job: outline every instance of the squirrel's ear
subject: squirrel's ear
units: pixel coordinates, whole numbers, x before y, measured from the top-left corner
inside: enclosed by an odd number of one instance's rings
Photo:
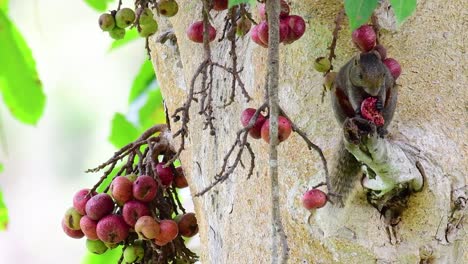
[[[378,51],[374,49],[374,50],[371,51],[371,53],[375,54],[379,60],[381,60],[381,56],[379,52]]]

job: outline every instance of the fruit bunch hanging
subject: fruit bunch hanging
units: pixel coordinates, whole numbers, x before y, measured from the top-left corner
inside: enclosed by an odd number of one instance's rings
[[[100,180],[93,188],[80,190],[73,196],[73,206],[67,210],[62,220],[62,228],[68,236],[79,239],[86,236],[86,246],[91,253],[101,254],[118,246],[124,246],[121,260],[125,263],[136,263],[146,260],[158,260],[154,263],[166,263],[177,260],[186,261],[183,263],[194,263],[197,259],[196,255],[185,247],[183,237],[190,238],[198,233],[197,220],[194,213],[186,213],[177,196],[177,189],[188,187],[182,168],[166,163],[174,154],[167,140],[168,131],[165,125],[157,125],[146,132],[136,141],[126,146],[119,151],[107,162],[88,172],[95,172],[108,168]],[[117,171],[109,186],[105,187],[103,192],[97,194],[96,189],[103,187],[103,182],[111,176],[111,171]],[[121,163],[122,158],[127,161]]]

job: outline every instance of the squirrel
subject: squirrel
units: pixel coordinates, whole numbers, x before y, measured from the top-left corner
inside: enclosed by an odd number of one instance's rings
[[[377,98],[376,108],[382,115],[384,119],[384,125],[378,128],[379,134],[383,137],[386,133],[386,129],[392,119],[396,107],[398,91],[395,81],[387,67],[383,64],[379,53],[375,51],[371,51],[366,53],[362,53],[354,57],[343,66],[340,69],[334,81],[331,91],[331,100],[333,109],[337,120],[341,126],[347,118],[360,117],[361,104],[366,98],[371,97]],[[335,154],[334,161],[331,168],[330,177],[333,194],[339,196],[343,205],[354,186],[355,181],[361,174],[361,164],[345,147],[343,140],[342,138]]]

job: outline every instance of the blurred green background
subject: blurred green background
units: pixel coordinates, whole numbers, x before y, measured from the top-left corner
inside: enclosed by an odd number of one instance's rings
[[[77,240],[67,237],[61,229],[60,222],[66,209],[72,205],[72,197],[76,191],[93,185],[101,175],[84,173],[85,169],[93,167],[108,159],[116,149],[130,142],[151,125],[164,122],[162,99],[151,63],[147,58],[144,40],[135,38],[136,32],[128,31],[125,41],[114,42],[108,35],[100,30],[97,23],[100,12],[117,8],[117,2],[104,0],[68,1],[40,0],[21,1],[13,0],[0,0],[0,90],[2,94],[0,105],[0,171],[0,229],[7,228],[0,232],[0,263],[114,263],[120,252],[108,253],[103,257],[93,257],[86,252],[85,239]],[[181,195],[189,212],[193,210],[188,190],[182,190]],[[189,242],[192,248],[199,244],[198,238]]]

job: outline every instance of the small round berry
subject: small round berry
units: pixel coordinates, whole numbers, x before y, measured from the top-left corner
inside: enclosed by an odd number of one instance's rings
[[[66,211],[64,218],[65,216],[65,223],[67,227],[73,230],[80,230],[80,220],[82,217],[82,216],[73,206]]]
[[[160,14],[167,17],[171,17],[177,14],[178,12],[178,5],[176,1],[172,0],[160,0],[158,3],[158,7]]]
[[[251,30],[251,39],[257,44],[265,48],[269,47],[259,38],[259,25],[255,25]]]
[[[286,118],[282,116],[278,116],[278,139],[279,143],[285,141],[290,135],[292,131],[292,129],[291,122]],[[261,137],[268,143],[270,142],[269,127],[270,129],[269,119],[267,119],[263,125],[261,129]]]
[[[197,220],[194,213],[187,213],[182,215],[178,215],[175,219],[178,225],[179,233],[181,235],[185,237],[192,237],[198,233],[198,227]]]
[[[83,216],[80,221],[80,227],[82,231],[87,238],[91,240],[96,240],[98,239],[96,231],[97,225],[97,221],[92,220],[92,219],[87,216]]]
[[[113,179],[113,180],[110,186],[110,193],[112,197],[118,204],[122,205],[126,202],[133,198],[132,192],[133,184],[129,179],[123,176],[118,176]]]
[[[352,32],[352,39],[357,46],[363,51],[367,52],[374,48],[376,44],[376,34],[372,26],[368,25],[362,25],[362,26]]]
[[[122,215],[124,219],[124,220],[129,226],[134,227],[138,219],[143,216],[150,215],[150,211],[148,207],[145,203],[138,201],[130,201],[126,203],[125,203],[122,210]]]
[[[320,57],[315,60],[314,65],[315,70],[316,70],[319,72],[325,72],[329,71],[331,67],[331,63],[329,59],[325,57]]]
[[[171,167],[164,167],[165,164],[163,163],[158,163],[156,166],[156,171],[159,177],[162,184],[162,185],[167,186],[171,185],[174,179],[174,175],[172,171]]]
[[[153,21],[146,24],[140,25],[141,30],[139,30],[139,34],[140,36],[145,38],[150,36],[157,32],[158,28],[158,25],[156,21],[154,19]]]
[[[203,21],[199,21],[192,23],[188,28],[186,32],[189,39],[197,43],[203,43],[203,38],[204,26]],[[209,37],[209,42],[213,41],[216,37],[216,30],[210,23],[208,26],[209,30],[208,39]]]
[[[102,241],[98,240],[89,240],[89,238],[86,242],[86,246],[89,252],[90,252],[94,254],[100,255],[106,252],[108,248],[107,247]]]
[[[65,223],[65,218],[63,218],[61,223],[63,231],[70,237],[75,239],[79,239],[83,237],[84,235],[82,231],[80,230],[73,230],[67,227]]]
[[[104,217],[98,222],[96,230],[99,239],[107,243],[119,243],[127,238],[129,233],[129,226],[125,222],[121,216],[112,214]]]
[[[256,121],[254,125],[249,131],[249,135],[253,138],[257,139],[261,138],[261,129],[263,125],[266,120],[264,116],[260,113],[258,116]],[[246,108],[241,114],[241,122],[244,127],[247,127],[249,123],[256,111],[256,109],[252,108]]]
[[[306,191],[302,197],[302,203],[303,205],[307,210],[316,209],[323,207],[326,203],[327,202],[327,198],[326,194],[322,191],[318,189],[313,189]]]
[[[160,224],[160,232],[158,236],[154,239],[156,240],[169,242],[173,240],[177,237],[179,230],[178,231],[178,226],[176,222],[172,220],[161,220],[159,224]]]
[[[85,209],[86,204],[91,197],[96,195],[97,194],[96,192],[90,193],[90,189],[82,189],[75,194],[73,198],[73,206],[81,215],[85,215],[86,214]]]
[[[109,33],[110,37],[116,40],[123,39],[125,37],[125,33],[126,33],[125,29],[117,27],[114,27]]]
[[[133,184],[133,194],[134,198],[143,202],[149,202],[155,198],[157,193],[158,187],[157,183],[152,177],[145,175],[143,175],[138,177],[136,181]]]
[[[305,32],[306,26],[304,19],[300,16],[296,15],[290,15],[292,16],[288,16],[281,20],[280,24],[286,24],[289,28],[288,32],[288,36],[285,38],[284,43],[289,44],[299,39],[303,36]]]
[[[137,13],[140,13],[139,21],[140,25],[144,25],[152,22],[155,21],[154,18],[154,14],[152,10],[150,8],[146,7],[144,8],[140,7],[137,9]]]
[[[136,16],[134,11],[132,9],[128,8],[123,8],[116,12],[115,18],[117,27],[122,28],[122,29],[127,27],[133,24]]]
[[[102,14],[99,18],[99,24],[100,28],[104,31],[111,31],[115,26],[115,21],[114,17],[110,14],[104,13],[106,14]]]
[[[383,62],[389,70],[391,74],[395,80],[399,77],[402,71],[401,67],[397,60],[396,60],[392,58],[386,58]]]
[[[160,226],[159,224],[153,217],[149,216],[143,216],[139,218],[135,224],[135,231],[140,239],[150,240],[155,238],[159,235],[160,231]]]
[[[144,253],[144,249],[141,243],[135,243],[132,245],[130,245],[126,247],[123,253],[123,255],[125,263],[133,263],[140,262],[142,259],[143,261]]]
[[[175,187],[180,189],[188,187],[188,183],[183,171],[182,167],[177,167],[176,170],[179,173],[175,176],[174,181],[174,185]]]
[[[86,210],[86,215],[93,220],[97,221],[98,220],[109,214],[113,211],[114,207],[114,203],[112,199],[108,194],[104,193],[101,193],[95,196],[94,196],[87,202],[85,212]]]
[[[228,8],[228,0],[213,0],[213,9],[217,11],[222,11]]]

